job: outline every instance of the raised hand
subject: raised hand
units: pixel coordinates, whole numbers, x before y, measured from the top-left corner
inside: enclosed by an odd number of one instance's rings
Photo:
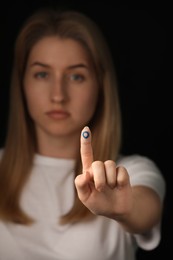
[[[82,174],[78,175],[75,180],[75,183],[79,198],[86,207],[95,214],[102,215],[115,219],[122,215],[128,213],[132,206],[132,193],[130,185],[129,178],[127,171],[124,167],[116,167],[116,163],[112,160],[108,160],[104,162],[100,161],[94,161],[91,140],[91,133],[89,128],[85,127],[82,131],[81,136],[81,156],[83,169]]]

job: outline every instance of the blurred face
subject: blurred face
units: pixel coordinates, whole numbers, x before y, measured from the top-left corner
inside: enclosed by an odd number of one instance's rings
[[[55,37],[46,37],[37,42],[32,49],[28,58],[24,79],[24,88],[28,109],[31,117],[34,121],[37,135],[62,136],[79,133],[84,125],[87,125],[94,113],[97,101],[98,91],[98,86],[93,67],[85,49],[76,41],[69,39],[62,39]]]

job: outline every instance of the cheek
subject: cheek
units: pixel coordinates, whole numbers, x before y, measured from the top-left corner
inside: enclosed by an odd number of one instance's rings
[[[76,102],[76,113],[80,116],[84,118],[86,118],[86,120],[90,120],[93,115],[94,114],[97,103],[97,92],[91,94],[86,93],[78,98]]]
[[[25,97],[28,110],[31,117],[34,118],[39,112],[41,105],[42,107],[43,100],[43,96],[37,94],[31,91],[32,92],[28,91],[25,91]]]
[[[32,78],[33,76],[28,73],[25,77],[24,80],[24,93],[27,105],[29,111],[33,111],[35,109],[39,108],[43,102],[45,97],[45,87],[40,84],[39,84]]]

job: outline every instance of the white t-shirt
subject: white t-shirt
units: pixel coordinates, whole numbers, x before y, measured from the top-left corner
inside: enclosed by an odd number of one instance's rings
[[[0,260],[95,260],[134,260],[136,248],[140,247],[146,250],[154,249],[160,243],[160,226],[155,226],[148,236],[132,235],[124,231],[120,225],[115,221],[102,216],[97,216],[90,222],[62,225],[58,225],[58,217],[69,211],[73,204],[74,198],[74,166],[75,162],[73,160],[52,158],[36,155],[34,161],[32,174],[23,193],[21,201],[22,206],[25,211],[36,220],[35,224],[28,226],[10,223],[6,224],[0,221]],[[147,158],[137,155],[121,157],[118,163],[126,167],[130,176],[130,180],[132,185],[142,184],[153,188],[159,195],[163,202],[165,191],[165,184],[164,180],[155,164]]]

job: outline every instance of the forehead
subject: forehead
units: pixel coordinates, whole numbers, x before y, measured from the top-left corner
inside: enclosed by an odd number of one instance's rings
[[[30,52],[28,60],[31,61],[36,60],[40,60],[48,62],[48,63],[56,60],[58,63],[58,61],[62,63],[67,61],[72,62],[76,62],[77,60],[82,61],[89,62],[89,54],[82,44],[75,40],[71,39],[64,39],[57,37],[53,36],[55,37],[46,37],[39,40],[32,48]]]

